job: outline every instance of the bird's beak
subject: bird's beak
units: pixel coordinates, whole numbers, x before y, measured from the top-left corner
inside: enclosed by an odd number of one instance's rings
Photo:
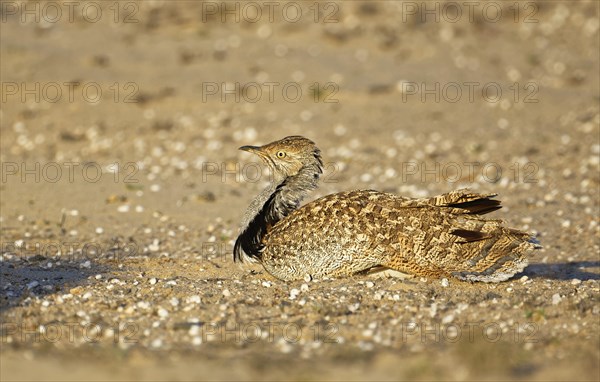
[[[261,157],[265,156],[264,155],[263,152],[259,146],[243,146],[238,149],[240,150],[255,154]]]
[[[249,145],[245,146],[239,147],[239,150],[245,151],[249,152],[254,153],[260,149],[260,147],[256,146],[247,146]]]

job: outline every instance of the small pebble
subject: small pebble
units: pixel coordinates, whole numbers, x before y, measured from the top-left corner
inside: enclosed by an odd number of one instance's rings
[[[117,208],[117,211],[121,213],[124,213],[129,212],[130,206],[125,204],[126,205],[122,205]]]
[[[165,309],[163,308],[159,308],[157,311],[158,316],[162,318],[165,318],[169,316],[169,312]]]
[[[357,303],[350,305],[347,307],[349,311],[353,313],[357,311],[359,309],[360,305],[361,304],[357,302]]]
[[[27,284],[27,288],[30,289],[32,289],[38,286],[39,286],[39,282],[34,280]]]
[[[83,287],[79,286],[72,288],[69,291],[71,295],[76,295],[80,294],[83,290]],[[66,295],[62,297],[65,298]]]
[[[290,291],[290,299],[294,300],[299,294],[301,292],[297,289],[295,288]]]
[[[153,244],[148,245],[148,249],[153,252],[155,252],[159,250],[159,241],[158,239],[154,239],[152,243]]]
[[[442,320],[442,324],[448,324],[454,321],[454,315],[450,314],[448,315],[443,317]]]
[[[151,344],[152,347],[154,348],[158,348],[162,347],[163,341],[162,343],[162,339],[158,338],[154,340],[153,340]]]
[[[562,299],[559,293],[554,293],[552,297],[552,305],[558,305],[561,301]]]
[[[442,288],[443,287],[447,287],[449,286],[449,282],[447,278],[443,278],[441,281]]]

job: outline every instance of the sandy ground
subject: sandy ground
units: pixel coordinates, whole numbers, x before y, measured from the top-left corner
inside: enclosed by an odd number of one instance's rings
[[[599,206],[600,160],[599,7],[597,1],[477,3],[460,9],[438,2],[309,2],[257,4],[177,1],[64,3],[2,1],[0,32],[2,93],[0,158],[2,162],[0,292],[1,380],[147,380],[256,379],[322,380],[474,379],[600,380]],[[295,133],[317,141],[326,163],[326,174],[314,197],[341,190],[372,188],[415,197],[432,195],[467,186],[479,191],[497,192],[505,207],[493,215],[514,227],[534,232],[545,248],[532,255],[530,267],[510,281],[494,285],[435,280],[357,277],[348,279],[290,283],[276,281],[259,268],[242,268],[232,263],[231,250],[244,209],[268,181],[268,175],[252,157],[236,149],[243,144],[262,144]]]

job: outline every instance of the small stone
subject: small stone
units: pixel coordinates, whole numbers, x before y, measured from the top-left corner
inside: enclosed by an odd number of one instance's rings
[[[34,280],[27,284],[27,289],[32,289],[38,286],[39,286],[39,282]]]
[[[367,281],[365,284],[367,288],[373,288],[375,284],[375,283],[371,281]]]
[[[165,318],[169,316],[169,312],[165,309],[163,308],[159,308],[157,311],[158,316],[162,318]]]
[[[523,283],[524,283],[529,280],[528,276],[524,275],[525,276],[522,276],[519,280]]]
[[[290,299],[293,300],[300,294],[300,291],[298,289],[294,288],[290,291]]]
[[[149,281],[149,282],[151,285],[155,285],[157,283],[157,279],[155,278],[151,278]]]
[[[300,289],[302,292],[306,292],[310,289],[309,288],[308,284],[305,284],[305,283],[301,285]]]
[[[347,307],[349,311],[353,313],[357,311],[359,309],[360,305],[361,304],[357,302],[357,303],[350,305]]]
[[[441,286],[443,287],[447,287],[449,286],[449,282],[447,278],[443,278],[441,281]]]
[[[225,289],[222,291],[222,295],[225,297],[229,297],[231,296],[231,292],[227,289]]]
[[[437,303],[432,303],[430,307],[430,317],[435,317],[437,313],[437,307],[438,309]]]
[[[561,301],[562,299],[559,293],[555,293],[552,297],[552,305],[558,305]]]
[[[117,209],[117,211],[121,213],[125,213],[129,212],[130,206],[125,204],[120,206]]]
[[[455,318],[453,314],[449,314],[449,315],[443,317],[442,320],[442,324],[448,324],[454,321],[454,317]]]
[[[281,338],[277,343],[276,345],[280,352],[286,354],[291,352],[292,350],[293,352],[293,345],[289,343],[283,338]]]
[[[583,282],[579,279],[574,278],[576,279],[571,280],[571,285],[579,285]]]
[[[69,293],[73,295],[77,295],[81,293],[83,291],[83,287],[79,286],[72,288],[69,291]]]
[[[267,281],[263,281],[262,283],[262,287],[263,286],[267,288],[270,288],[272,284],[270,283],[272,282]]]
[[[191,336],[197,336],[201,334],[200,325],[199,326],[197,322],[192,322],[192,324],[189,329],[187,333]]]
[[[152,243],[153,244],[148,245],[148,249],[153,252],[155,252],[159,250],[159,241],[158,239],[154,239]]]
[[[152,347],[155,348],[160,348],[162,345],[163,344],[162,339],[158,338],[154,340],[153,340],[151,344]]]

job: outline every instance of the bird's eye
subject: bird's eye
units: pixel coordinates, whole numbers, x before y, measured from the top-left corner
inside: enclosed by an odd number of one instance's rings
[[[282,158],[286,157],[286,153],[283,151],[278,151],[276,154],[276,155],[278,158]]]

